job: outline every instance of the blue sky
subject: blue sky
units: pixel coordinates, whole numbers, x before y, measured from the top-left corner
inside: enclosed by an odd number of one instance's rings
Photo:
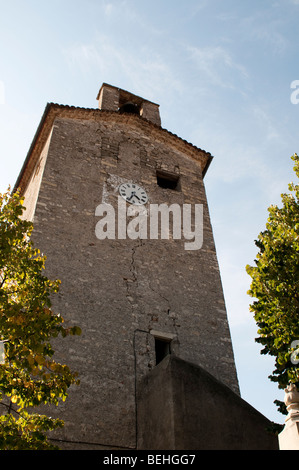
[[[211,153],[214,158],[205,180],[233,342],[242,397],[269,418],[282,423],[283,419],[272,403],[275,398],[284,398],[267,377],[272,372],[273,360],[259,354],[259,346],[255,343],[256,327],[248,308],[251,299],[246,295],[251,281],[245,271],[246,264],[252,264],[257,251],[253,241],[265,226],[268,205],[280,202],[280,196],[294,176],[290,156],[299,151],[298,132],[299,106],[291,103],[291,82],[299,79],[298,34],[299,0],[184,0],[56,0],[0,0],[0,156],[1,160],[0,191],[5,191],[8,185],[14,185],[47,102],[86,107],[97,107],[96,96],[102,83],[107,82],[160,104],[162,126]]]

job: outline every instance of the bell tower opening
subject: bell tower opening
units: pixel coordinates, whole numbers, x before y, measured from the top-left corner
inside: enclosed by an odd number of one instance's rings
[[[159,109],[159,105],[127,91],[104,83],[99,92],[97,98],[99,102],[99,109],[102,111],[110,111],[117,112],[121,114],[127,113],[136,115],[160,127],[161,125],[161,121]]]
[[[119,108],[119,111],[121,114],[126,113],[140,115],[140,106],[132,102],[128,102],[124,104]]]

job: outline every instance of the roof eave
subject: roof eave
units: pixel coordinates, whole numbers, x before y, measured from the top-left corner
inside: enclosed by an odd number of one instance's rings
[[[52,128],[55,118],[60,116],[60,111],[72,111],[72,118],[74,118],[74,112],[79,111],[81,116],[77,115],[79,120],[85,117],[87,113],[93,116],[101,114],[120,115],[114,111],[107,111],[91,108],[82,108],[71,106],[55,104],[56,103],[47,103],[41,119],[23,165],[12,192],[16,192],[20,188],[21,193],[24,191],[27,185],[29,178],[28,178],[23,181],[24,176],[31,160],[31,157],[45,129]],[[142,122],[146,122],[150,125],[159,130],[166,133],[188,146],[194,151],[203,153],[205,157],[205,163],[202,169],[202,176],[204,177],[211,163],[213,156],[209,153],[197,147],[169,131],[137,115],[128,115],[132,118],[140,119]],[[47,126],[46,127],[47,121],[50,119]],[[46,139],[50,133],[47,133]],[[61,117],[66,117],[65,115]]]

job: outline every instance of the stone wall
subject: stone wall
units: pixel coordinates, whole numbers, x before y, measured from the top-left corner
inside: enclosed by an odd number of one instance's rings
[[[142,379],[138,386],[138,449],[174,450],[278,450],[278,439],[267,430],[271,423],[263,416],[237,395],[202,368],[173,356],[168,356],[155,369]]]

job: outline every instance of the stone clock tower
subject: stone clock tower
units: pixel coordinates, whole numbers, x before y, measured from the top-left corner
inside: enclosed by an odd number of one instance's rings
[[[99,109],[89,109],[52,104],[47,105],[16,185],[25,197],[26,217],[34,221],[34,242],[47,256],[47,276],[62,280],[61,290],[53,300],[55,312],[60,312],[69,322],[82,328],[82,336],[55,343],[56,354],[74,370],[78,371],[81,385],[72,389],[68,400],[50,413],[64,419],[65,427],[57,437],[65,449],[210,448],[212,444],[207,434],[192,428],[208,421],[205,417],[207,400],[217,408],[223,397],[230,397],[226,405],[241,402],[224,299],[203,180],[212,159],[209,153],[189,143],[161,127],[159,105],[104,83],[98,93]],[[210,390],[204,398],[201,393]]]

